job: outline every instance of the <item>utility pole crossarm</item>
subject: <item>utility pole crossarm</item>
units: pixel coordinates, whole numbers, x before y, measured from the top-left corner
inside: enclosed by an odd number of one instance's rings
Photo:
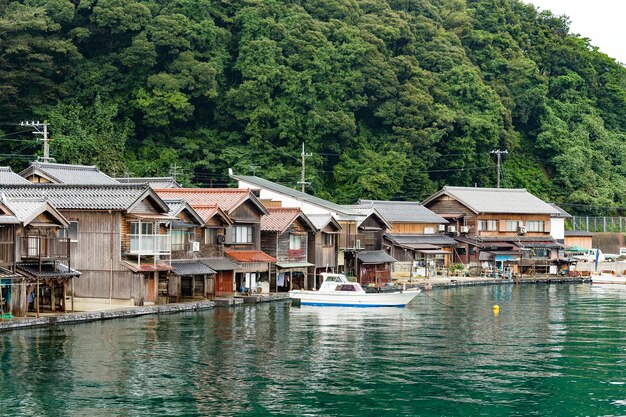
[[[49,154],[49,142],[50,140],[48,136],[48,124],[46,120],[42,122],[38,121],[24,121],[20,122],[20,126],[32,127],[35,131],[32,133],[37,135],[41,135],[41,139],[38,139],[44,142],[44,153],[43,157],[39,157],[38,160],[45,163],[53,162],[55,158],[51,158]]]
[[[301,185],[301,191],[305,193],[305,186],[310,184],[310,182],[306,182],[305,179],[305,158],[310,157],[314,154],[310,153],[305,153],[305,145],[303,141],[302,145],[301,162],[302,166],[301,167],[301,180],[297,183]]]

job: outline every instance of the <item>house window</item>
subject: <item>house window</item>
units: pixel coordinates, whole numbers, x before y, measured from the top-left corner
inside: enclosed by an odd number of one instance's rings
[[[322,233],[323,247],[333,247],[334,245],[334,235],[329,233]]]
[[[289,250],[300,250],[301,248],[301,239],[300,235],[292,234],[290,234],[289,246]]]
[[[153,223],[139,222],[131,222],[130,227],[130,231],[132,235],[153,235],[154,225]]]
[[[497,229],[497,220],[480,220],[479,223],[479,230],[482,231],[496,231]]]
[[[69,238],[71,242],[77,242],[78,240],[78,222],[76,221],[71,221],[69,222],[69,226],[68,228],[64,228],[60,230],[60,237],[63,238]]]
[[[172,230],[171,235],[171,250],[174,251],[183,251],[185,248],[185,237],[187,233],[185,230],[182,230],[178,229],[176,230]]]
[[[523,224],[524,223],[518,220],[507,220],[506,223],[506,231],[511,232],[517,232],[520,225],[521,224]]]
[[[424,230],[424,234],[434,234],[435,232],[435,231],[434,227],[425,227]]]
[[[527,221],[526,224],[526,230],[530,232],[544,232],[545,230],[545,222],[543,221]]]
[[[232,229],[232,239],[233,243],[253,243],[253,226],[234,226]]]
[[[216,229],[206,228],[205,231],[205,244],[208,245],[213,245],[217,244],[217,240],[218,230]]]

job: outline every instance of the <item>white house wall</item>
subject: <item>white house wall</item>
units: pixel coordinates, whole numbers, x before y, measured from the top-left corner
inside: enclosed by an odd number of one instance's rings
[[[564,234],[565,229],[564,222],[565,224],[565,219],[561,217],[562,218],[551,218],[551,226],[550,233],[552,237],[556,240],[560,240],[560,241],[564,240],[565,235]]]
[[[292,208],[300,208],[304,214],[335,214],[334,212],[316,205],[314,205],[280,193],[258,187],[257,185],[251,184],[241,180],[238,180],[238,187],[243,189],[260,190],[260,194],[259,198],[263,200],[280,201],[283,207]]]

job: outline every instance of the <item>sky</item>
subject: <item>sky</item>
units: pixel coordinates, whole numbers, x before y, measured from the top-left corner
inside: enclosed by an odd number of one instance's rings
[[[601,51],[621,62],[626,64],[626,45],[624,41],[626,37],[626,26],[623,21],[626,16],[626,0],[523,0],[527,3],[531,3],[543,10],[550,10],[556,15],[568,15],[571,22],[570,31],[591,39],[591,44],[598,47]]]

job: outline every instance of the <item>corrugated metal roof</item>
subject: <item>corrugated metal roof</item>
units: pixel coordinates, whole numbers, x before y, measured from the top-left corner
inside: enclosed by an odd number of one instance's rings
[[[446,186],[437,193],[425,200],[422,204],[426,204],[436,198],[444,194],[454,198],[472,210],[477,213],[493,213],[524,214],[541,214],[558,215],[559,211],[547,203],[530,193],[524,189],[457,187],[452,187]]]
[[[392,223],[418,223],[441,224],[449,223],[448,221],[425,207],[418,202],[405,202],[393,201],[371,200],[359,200],[357,207],[370,207],[374,208],[388,221]]]
[[[124,185],[120,184],[112,185],[76,185],[54,184],[25,184],[21,185],[6,186],[0,185],[0,193],[4,193],[7,197],[16,199],[33,198],[45,199],[58,209],[105,210],[127,210],[150,189],[144,185]]]
[[[154,189],[181,188],[182,188],[180,184],[172,177],[125,177],[123,178],[116,178],[114,179],[120,183],[127,184],[145,184],[149,186]]]
[[[61,184],[88,185],[104,185],[119,184],[116,180],[99,171],[97,167],[93,166],[63,164],[51,163],[33,162],[30,167],[20,173],[24,178],[34,174],[49,178],[53,182]]]
[[[277,261],[275,258],[267,254],[260,250],[225,250],[225,254],[233,259],[238,262],[257,262],[272,263]]]
[[[357,214],[352,210],[345,206],[317,197],[311,195],[255,176],[249,176],[229,175],[234,179],[246,182],[262,189],[270,190],[280,194],[283,194],[292,198],[312,204],[329,210],[334,212],[346,214]]]
[[[17,174],[12,171],[10,167],[0,167],[0,185],[24,184],[28,184],[29,181]]]
[[[357,257],[361,263],[366,264],[377,264],[382,263],[397,262],[397,260],[383,251],[379,250],[380,251],[365,251],[357,253]]]
[[[178,276],[195,275],[215,274],[217,272],[212,269],[202,262],[197,260],[178,260],[170,262],[173,269],[173,273]]]
[[[221,271],[238,270],[240,269],[239,265],[233,262],[227,257],[221,257],[219,258],[210,258],[200,259],[201,262],[208,266],[212,269],[216,271]]]

